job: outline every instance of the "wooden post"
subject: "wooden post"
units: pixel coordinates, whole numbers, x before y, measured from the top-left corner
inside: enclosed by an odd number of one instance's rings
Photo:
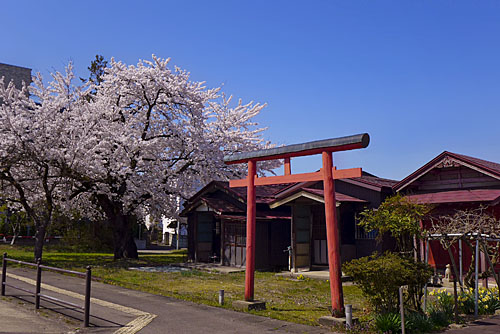
[[[413,245],[414,251],[413,249],[414,257],[414,261],[417,262],[418,262],[418,250],[416,235],[414,235],[413,238]]]
[[[488,277],[484,277],[485,274],[487,270],[485,256],[484,257],[484,253],[481,249],[483,247],[480,247],[480,268],[481,273],[483,276],[482,282],[483,288],[488,288]]]
[[[342,289],[341,274],[340,241],[336,215],[336,204],[334,182],[332,173],[333,161],[331,152],[324,151],[322,154],[323,169],[322,167],[324,190],[325,212],[328,250],[329,272],[332,310],[332,316],[344,316],[343,293]]]
[[[487,262],[490,267],[492,271],[493,276],[497,285],[497,286],[499,289],[498,293],[500,298],[500,276],[499,278],[495,271],[495,267],[493,265],[489,256],[486,243],[484,243],[482,244]]]
[[[251,159],[248,163],[247,190],[247,224],[246,228],[247,232],[246,241],[246,259],[245,282],[245,301],[254,301],[254,281],[255,259],[255,245],[256,205],[255,186],[256,166],[256,162]]]
[[[459,274],[456,266],[453,254],[451,250],[452,245],[449,246],[447,250],[449,255],[452,266],[453,272],[454,277],[458,277]],[[459,281],[462,291],[463,289],[463,285],[461,281]]]
[[[284,161],[284,175],[291,175],[291,167],[290,158],[285,158]]]

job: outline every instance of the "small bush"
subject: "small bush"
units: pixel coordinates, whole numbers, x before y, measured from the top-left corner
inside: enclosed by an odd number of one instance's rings
[[[419,334],[428,333],[442,326],[436,326],[431,318],[423,314],[416,312],[410,312],[405,315],[405,329],[406,333],[411,334]],[[394,334],[401,333],[401,320],[400,313],[392,313],[379,314],[374,317],[374,321],[376,329],[381,333],[390,333]]]
[[[423,314],[416,312],[412,312],[405,315],[405,328],[408,333],[413,333],[418,334],[431,332],[435,327],[431,319]]]
[[[382,333],[392,334],[396,334],[401,332],[401,319],[399,313],[392,313],[379,314],[374,317],[375,327]]]
[[[451,323],[451,317],[447,314],[437,309],[431,308],[429,314],[429,319],[433,325],[435,329],[446,327]]]
[[[399,303],[398,290],[400,286],[408,285],[408,293],[406,297],[407,307],[419,310],[423,287],[432,274],[431,268],[427,265],[409,258],[404,258],[392,253],[386,253],[383,255],[374,255],[353,260],[343,265],[343,270],[345,274],[352,277],[353,281],[358,285],[371,304],[378,313],[384,313],[397,312]]]

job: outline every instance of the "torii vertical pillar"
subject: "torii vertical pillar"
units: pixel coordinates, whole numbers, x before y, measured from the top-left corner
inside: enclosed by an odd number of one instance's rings
[[[249,161],[248,164],[247,189],[247,204],[246,249],[246,259],[245,282],[245,301],[254,301],[254,282],[255,260],[255,241],[256,219],[256,204],[255,187],[256,165],[256,161]]]
[[[327,238],[327,242],[329,269],[332,314],[336,316],[343,316],[344,312],[343,295],[341,277],[341,269],[340,246],[339,234],[336,211],[335,186],[332,172],[333,168],[333,162],[332,153],[324,151],[322,154],[323,176],[324,191],[325,211]]]
[[[344,316],[344,311],[341,272],[340,245],[338,225],[336,217],[336,204],[334,184],[334,179],[361,177],[362,173],[360,168],[341,170],[336,170],[333,165],[332,152],[344,151],[368,147],[369,141],[369,135],[366,133],[357,135],[330,139],[245,153],[240,153],[224,157],[225,164],[248,163],[248,174],[246,179],[230,180],[230,187],[247,187],[247,219],[245,293],[245,301],[232,303],[235,307],[248,309],[265,307],[265,302],[254,306],[254,282],[255,258],[256,204],[255,187],[261,185],[281,184],[286,183],[316,181],[324,181],[325,214],[326,220],[330,283],[332,315],[337,316]],[[291,175],[290,157],[306,156],[315,154],[322,154],[323,162],[323,168],[318,172]],[[256,172],[256,161],[274,160],[277,159],[285,159],[285,176],[257,177]]]

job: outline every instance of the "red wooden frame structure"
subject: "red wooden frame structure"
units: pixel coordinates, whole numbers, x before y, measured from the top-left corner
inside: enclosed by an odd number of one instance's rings
[[[246,179],[230,180],[230,187],[247,187],[247,225],[245,291],[245,301],[254,301],[255,242],[256,208],[255,187],[261,185],[279,184],[297,182],[324,181],[324,194],[328,252],[329,271],[332,311],[332,315],[343,316],[344,312],[343,295],[341,277],[340,243],[336,212],[336,204],[334,184],[334,179],[361,177],[361,168],[338,170],[333,166],[332,152],[337,152],[368,147],[370,139],[368,133],[357,135],[311,142],[251,152],[234,154],[223,158],[226,164],[248,163],[248,174]],[[319,172],[298,174],[291,174],[290,157],[322,154],[322,167]],[[273,160],[284,159],[284,176],[257,177],[256,170],[257,161]]]

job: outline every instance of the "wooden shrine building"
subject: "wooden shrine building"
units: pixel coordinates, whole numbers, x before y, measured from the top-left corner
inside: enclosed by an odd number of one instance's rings
[[[256,269],[285,269],[289,266],[288,246],[292,246],[292,267],[296,270],[310,270],[328,266],[323,190],[322,181],[260,186],[256,188]],[[230,188],[228,182],[212,181],[187,201],[181,215],[187,217],[188,227],[188,252],[190,260],[200,262],[215,262],[223,265],[241,267],[245,267],[246,225],[246,188]],[[363,176],[356,178],[335,180],[336,196],[341,238],[341,257],[343,261],[368,255],[387,246],[376,242],[376,233],[365,233],[362,228],[357,228],[355,215],[367,207],[377,207],[386,196],[392,194],[392,187],[396,181],[379,178],[363,171]]]
[[[432,215],[439,225],[439,216],[452,215],[458,210],[472,209],[483,207],[497,218],[500,218],[500,164],[468,156],[445,151],[411,174],[393,186],[394,192],[400,192],[406,195],[409,199],[418,203],[425,203],[433,206]],[[430,242],[429,263],[439,269],[443,269],[450,261],[448,253],[441,246],[438,240]],[[471,260],[471,252],[466,246],[463,251],[463,266],[467,269]],[[430,220],[422,222],[424,229],[431,226]],[[453,248],[455,259],[458,259],[458,250]]]
[[[217,262],[227,266],[244,267],[246,262],[246,188],[230,188],[228,182],[212,181],[187,201],[180,215],[187,217],[188,229],[188,255],[190,260],[197,262]],[[269,204],[274,198],[275,194],[290,185],[273,185],[258,187],[256,194],[257,210],[256,223],[257,242],[256,249],[256,268],[261,269],[268,269],[286,267],[288,262],[288,257],[284,250],[289,246],[290,226],[290,209],[286,207],[275,209],[270,209]]]
[[[270,203],[270,208],[278,208],[284,206],[291,206],[291,241],[293,252],[293,270],[310,270],[328,265],[323,182],[303,182],[295,185],[277,194],[275,200]],[[375,233],[366,233],[362,228],[358,226],[356,216],[366,208],[376,208],[388,196],[392,194],[392,187],[397,181],[380,178],[364,172],[361,177],[335,180],[335,192],[337,216],[339,220],[340,242],[340,253],[342,262],[349,261],[355,258],[371,255],[375,251],[382,251],[391,247],[393,242],[377,242]]]

